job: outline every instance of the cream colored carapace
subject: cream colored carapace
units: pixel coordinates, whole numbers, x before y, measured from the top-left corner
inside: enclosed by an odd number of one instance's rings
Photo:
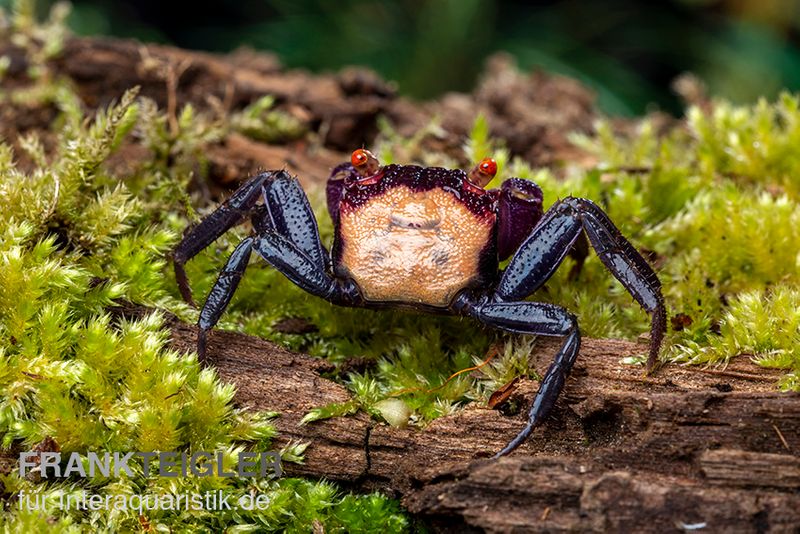
[[[495,220],[494,215],[482,217],[475,214],[451,193],[437,188],[419,193],[403,186],[390,189],[353,211],[343,211],[340,215],[340,229],[342,241],[342,253],[339,267],[359,285],[365,299],[372,301],[392,301],[446,307],[457,292],[465,287],[478,276],[481,252],[489,242]]]

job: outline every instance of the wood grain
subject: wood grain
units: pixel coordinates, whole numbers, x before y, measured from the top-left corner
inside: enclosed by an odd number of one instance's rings
[[[213,332],[209,347],[210,357],[223,378],[238,385],[237,401],[248,408],[281,412],[277,422],[280,444],[289,440],[310,441],[304,465],[286,464],[288,474],[335,480],[357,490],[378,490],[401,498],[408,509],[438,531],[536,532],[541,531],[687,531],[704,524],[706,531],[757,532],[793,532],[800,523],[800,395],[776,392],[778,372],[757,367],[746,356],[736,358],[723,369],[668,365],[651,377],[644,377],[640,368],[620,363],[624,357],[645,352],[646,346],[619,340],[584,340],[581,356],[552,417],[514,454],[498,461],[487,460],[523,426],[523,415],[509,417],[481,406],[470,406],[454,415],[438,419],[423,429],[390,427],[361,414],[299,426],[299,420],[311,408],[349,399],[346,389],[320,375],[331,370],[325,362],[306,355],[288,352],[264,340],[227,332]],[[193,349],[195,327],[172,321],[173,346],[181,351]],[[539,341],[535,354],[537,370],[544,371],[558,343]],[[530,400],[538,384],[524,379],[515,394]]]

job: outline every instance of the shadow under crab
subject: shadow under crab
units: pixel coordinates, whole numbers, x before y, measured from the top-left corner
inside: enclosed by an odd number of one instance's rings
[[[558,201],[544,214],[541,189],[532,182],[511,177],[498,190],[483,189],[497,172],[494,161],[486,158],[470,171],[408,165],[381,165],[368,150],[355,150],[350,162],[335,167],[327,184],[327,204],[336,229],[331,254],[321,243],[315,218],[299,182],[284,171],[267,171],[248,180],[220,207],[189,231],[173,253],[176,275],[182,295],[190,303],[193,297],[182,265],[231,228],[249,217],[255,230],[235,248],[204,303],[199,320],[198,354],[204,359],[206,336],[229,304],[253,251],[305,291],[341,306],[373,308],[409,307],[433,313],[469,316],[489,326],[514,333],[564,337],[563,344],[545,374],[530,408],[526,427],[495,456],[507,455],[522,443],[551,410],[579,353],[580,334],[575,316],[558,305],[523,300],[541,287],[553,274],[568,254],[576,254],[579,266],[587,252],[586,237],[606,267],[652,317],[648,371],[654,367],[666,327],[661,285],[653,270],[598,206],[587,199],[569,197]],[[499,270],[499,261],[514,255],[505,270]]]

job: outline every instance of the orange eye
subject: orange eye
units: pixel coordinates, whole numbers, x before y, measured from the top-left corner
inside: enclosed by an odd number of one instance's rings
[[[351,155],[351,164],[358,174],[363,178],[375,175],[380,170],[380,164],[376,157],[368,150],[362,148],[354,151]]]
[[[360,167],[366,164],[369,160],[368,153],[363,149],[357,149],[352,153],[351,158],[351,162],[354,167]]]
[[[481,172],[492,176],[492,177],[496,175],[497,171],[497,165],[496,161],[492,158],[485,158],[479,163],[479,168]]]

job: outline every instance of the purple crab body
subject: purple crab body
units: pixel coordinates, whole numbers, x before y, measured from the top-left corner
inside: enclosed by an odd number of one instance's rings
[[[652,316],[648,372],[654,368],[665,329],[665,313],[659,281],[652,269],[598,206],[586,199],[567,197],[542,213],[542,192],[535,183],[517,178],[506,179],[500,189],[484,190],[496,171],[495,160],[484,160],[470,171],[395,165],[381,166],[372,154],[362,149],[354,152],[350,163],[335,167],[327,184],[327,205],[336,228],[331,255],[321,243],[314,215],[298,181],[283,171],[269,171],[249,179],[222,205],[188,233],[174,251],[176,278],[185,300],[192,302],[183,264],[233,226],[250,217],[255,232],[236,247],[203,305],[199,321],[198,354],[204,360],[206,337],[228,305],[253,251],[305,291],[341,306],[376,308],[411,307],[426,311],[471,317],[488,326],[514,333],[563,337],[564,341],[533,400],[524,429],[496,456],[508,454],[523,442],[552,409],[580,350],[580,335],[575,316],[559,306],[525,300],[550,278],[568,254],[576,258],[576,274],[591,245],[607,268]],[[513,255],[505,270],[498,269],[500,261]]]
[[[388,165],[375,174],[361,177],[350,164],[336,168],[328,187],[328,207],[336,226],[332,258],[336,275],[351,278],[360,289],[365,301],[383,306],[393,303],[446,309],[462,289],[487,287],[497,280],[499,259],[506,259],[529,233],[542,214],[542,191],[532,182],[516,179],[506,181],[502,189],[488,191],[471,183],[464,171],[432,167]]]

